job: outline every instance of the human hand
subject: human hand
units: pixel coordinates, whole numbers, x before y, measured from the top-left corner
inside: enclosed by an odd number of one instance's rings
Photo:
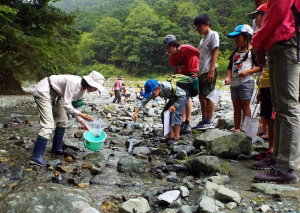
[[[210,83],[214,81],[215,79],[214,70],[210,70],[207,75],[207,81]]]
[[[87,125],[86,124],[84,120],[81,120],[80,122],[81,124],[83,129],[85,130],[89,130]]]
[[[238,74],[239,77],[245,77],[249,74],[248,71],[249,70],[245,70]]]
[[[225,85],[230,85],[231,81],[231,79],[227,77],[225,80]]]
[[[89,121],[93,121],[94,119],[90,116],[86,114],[80,113],[79,112],[78,116],[84,119]]]
[[[169,107],[169,111],[173,113],[177,110],[176,109],[174,105],[172,105]]]
[[[194,78],[193,79],[197,77],[198,76],[197,72],[191,72],[190,77]]]
[[[137,113],[134,113],[132,117],[133,121],[136,122],[137,118]]]
[[[267,62],[266,61],[266,52],[262,49],[258,49],[254,47],[252,49],[254,54],[256,57],[256,61],[260,67],[262,67],[266,66]]]

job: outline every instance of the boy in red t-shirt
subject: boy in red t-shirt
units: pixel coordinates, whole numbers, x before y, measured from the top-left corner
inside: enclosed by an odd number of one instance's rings
[[[198,76],[199,60],[199,50],[191,45],[181,45],[176,39],[175,35],[167,35],[163,41],[164,46],[169,55],[170,66],[173,66],[175,69],[175,74],[181,74],[190,76],[194,78]],[[189,100],[182,114],[182,118],[181,133],[187,133],[191,131],[191,128],[189,124],[191,116],[192,102],[190,97]],[[189,94],[187,91],[187,97]]]

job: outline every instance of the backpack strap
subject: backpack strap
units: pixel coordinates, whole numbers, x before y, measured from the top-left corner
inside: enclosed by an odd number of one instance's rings
[[[300,63],[299,48],[300,50],[299,44],[300,46],[299,35],[300,37],[299,31],[300,19],[300,15],[295,5],[296,4],[293,4],[291,9],[292,9],[293,14],[295,19],[295,29],[296,33],[297,45],[297,62]]]

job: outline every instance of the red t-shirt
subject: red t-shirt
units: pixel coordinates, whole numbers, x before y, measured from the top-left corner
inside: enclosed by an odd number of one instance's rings
[[[170,62],[170,66],[177,66],[179,69],[179,73],[185,75],[186,75],[190,72],[198,72],[199,66],[199,50],[196,48],[190,45],[180,45],[180,52],[178,53],[172,54],[169,56]]]

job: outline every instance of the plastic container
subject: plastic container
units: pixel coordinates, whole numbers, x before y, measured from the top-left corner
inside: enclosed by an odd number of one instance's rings
[[[95,136],[92,132],[88,131],[85,131],[83,136],[83,140],[85,147],[92,151],[100,151],[102,149],[104,142],[106,138],[106,134],[103,130],[101,133],[99,137],[95,137]]]

